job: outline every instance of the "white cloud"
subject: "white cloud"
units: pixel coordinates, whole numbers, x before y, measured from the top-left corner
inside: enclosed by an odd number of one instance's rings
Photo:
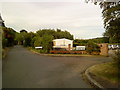
[[[0,2],[80,2],[80,0],[1,0]]]
[[[12,3],[2,3],[2,14],[4,21],[5,19],[5,24],[9,27],[11,27],[18,31],[19,31],[24,28],[25,29],[29,31],[35,31],[42,28],[59,28],[64,29],[69,31],[77,37],[88,38],[94,37],[101,36],[104,31],[102,22],[101,11],[99,7],[89,3],[90,4],[87,4],[83,2],[78,3],[74,2],[58,2],[41,2],[37,3],[33,2],[23,2],[19,3],[15,2],[14,3],[10,2]],[[97,32],[97,29],[98,30],[100,31]],[[87,32],[88,34],[85,33]],[[96,32],[96,35],[95,33]]]

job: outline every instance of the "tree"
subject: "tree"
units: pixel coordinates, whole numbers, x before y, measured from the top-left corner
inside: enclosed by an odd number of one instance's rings
[[[26,47],[31,45],[31,37],[29,33],[26,33],[24,36],[24,40],[23,43],[24,41],[23,45]]]
[[[38,30],[37,33],[40,37],[44,36],[45,34],[54,36],[55,34],[55,30],[53,29],[41,29],[43,30]]]
[[[42,46],[45,53],[48,53],[52,48],[52,44],[53,36],[51,35],[44,35],[42,38]]]
[[[18,43],[16,44],[22,45],[23,39],[22,34],[18,33],[16,33],[15,36],[15,41]]]
[[[21,32],[20,33],[24,32],[27,33],[27,31],[23,29],[19,31]]]
[[[76,39],[73,41],[73,45],[74,47],[79,46],[86,46],[89,40],[81,39]]]
[[[3,48],[7,47],[8,41],[5,37],[2,37],[2,48]]]
[[[11,28],[3,27],[2,28],[3,31],[2,36],[2,43],[3,47],[6,47],[13,46],[15,42],[14,38],[15,40],[15,35],[16,31]]]
[[[114,56],[112,57],[115,63],[116,65],[117,63],[119,70],[120,68],[120,64],[119,66],[120,62],[120,50],[119,50],[117,51],[116,51]]]
[[[104,20],[104,26],[106,30],[106,33],[105,31],[104,36],[106,36],[110,37],[110,42],[115,43],[120,43],[120,2],[116,3],[112,2],[114,3],[110,2],[106,2],[102,4],[101,5],[102,9],[103,7],[103,13],[102,11]]]
[[[118,2],[100,2],[99,4],[102,9],[102,11],[104,22],[104,27],[106,30],[104,34],[104,36],[105,36],[109,37],[109,41],[113,43],[120,43],[120,1]],[[87,1],[92,1],[96,4],[97,3],[96,0],[84,0]]]
[[[86,51],[90,54],[92,54],[92,52],[100,52],[100,47],[96,44],[90,40],[89,40],[87,44]]]
[[[33,38],[34,46],[34,47],[41,46],[42,46],[42,37],[36,36]]]
[[[21,30],[20,33],[16,34],[16,40],[18,40],[18,42],[22,43],[20,44],[26,47],[29,46],[31,46],[31,42],[32,38],[36,35],[32,32],[29,33],[28,34],[26,30]]]
[[[55,38],[53,39],[57,39],[64,38],[73,40],[73,35],[72,35],[67,31],[63,31],[59,29],[58,28],[56,32],[54,29],[41,29],[43,30],[38,30],[37,33],[40,37],[44,36],[45,34],[50,35],[51,35]]]

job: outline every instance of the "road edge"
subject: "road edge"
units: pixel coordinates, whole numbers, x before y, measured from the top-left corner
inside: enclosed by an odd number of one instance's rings
[[[101,89],[102,90],[106,90],[103,86],[99,84],[96,80],[91,77],[89,73],[90,68],[96,66],[94,65],[85,70],[85,75],[86,77],[89,81],[90,82],[95,86]]]

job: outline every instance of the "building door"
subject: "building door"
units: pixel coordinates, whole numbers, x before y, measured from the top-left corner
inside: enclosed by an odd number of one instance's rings
[[[71,44],[68,44],[68,50],[71,50]]]

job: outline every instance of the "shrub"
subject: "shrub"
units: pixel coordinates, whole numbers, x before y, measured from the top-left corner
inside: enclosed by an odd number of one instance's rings
[[[53,36],[51,35],[44,35],[42,38],[42,46],[45,53],[49,53],[49,52],[52,48],[52,44]]]
[[[117,51],[116,51],[114,56],[113,57],[114,62],[118,65],[119,69],[120,67],[120,50],[119,50]]]
[[[87,54],[87,52],[85,51],[63,51],[51,50],[50,53],[53,54]]]
[[[92,54],[94,52],[100,52],[100,47],[98,45],[91,41],[89,41],[87,45],[86,50],[89,54]]]

